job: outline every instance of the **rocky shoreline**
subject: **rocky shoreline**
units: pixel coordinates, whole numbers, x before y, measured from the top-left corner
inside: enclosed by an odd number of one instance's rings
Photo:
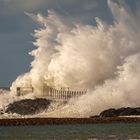
[[[25,99],[13,102],[8,105],[6,111],[5,109],[5,113],[15,113],[21,115],[32,115],[37,114],[42,111],[45,110],[47,110],[49,106],[52,102],[52,101],[45,98],[38,98],[34,99]],[[99,117],[110,117],[125,116],[136,115],[140,115],[140,107],[133,108],[131,107],[124,107],[120,108],[117,109],[113,108],[112,108],[102,111],[99,115]],[[4,111],[0,112],[1,113]]]
[[[49,124],[50,125],[69,124],[86,124],[105,123],[140,123],[140,107],[135,108],[127,107],[126,108],[124,107],[116,109],[112,108],[103,111],[97,116],[92,116],[88,118],[31,118],[27,117],[29,115],[34,115],[39,113],[44,110],[47,110],[52,101],[44,98],[39,98],[35,99],[25,99],[11,103],[7,106],[7,108],[4,113],[9,113],[13,114],[14,113],[18,114],[22,116],[27,116],[25,117],[27,118],[6,118],[0,119],[0,126],[9,126],[28,125],[45,125]],[[1,111],[0,113],[2,116],[3,112],[3,111]]]

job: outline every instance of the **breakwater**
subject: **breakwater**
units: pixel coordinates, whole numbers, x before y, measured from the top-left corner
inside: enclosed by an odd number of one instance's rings
[[[11,126],[28,125],[52,125],[69,124],[88,124],[105,123],[135,123],[133,122],[138,123],[140,123],[140,117],[110,117],[104,118],[96,117],[92,117],[90,118],[22,118],[6,119],[0,119],[0,126]]]

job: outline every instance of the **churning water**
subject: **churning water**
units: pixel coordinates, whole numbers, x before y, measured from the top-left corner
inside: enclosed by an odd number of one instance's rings
[[[81,125],[55,125],[35,126],[24,126],[0,127],[0,140],[140,140],[140,124],[136,124],[134,123],[132,124],[101,124]]]

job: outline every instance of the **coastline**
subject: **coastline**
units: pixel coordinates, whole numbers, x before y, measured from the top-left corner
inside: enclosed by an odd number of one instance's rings
[[[4,119],[0,119],[0,126],[17,126],[34,125],[56,125],[67,124],[65,125],[70,124],[92,124],[105,123],[103,124],[110,123],[140,123],[140,117],[102,117],[104,118],[98,117],[93,117],[89,118],[13,118],[7,119],[9,118]]]

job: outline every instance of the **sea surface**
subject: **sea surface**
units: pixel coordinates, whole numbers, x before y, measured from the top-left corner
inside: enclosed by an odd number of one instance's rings
[[[0,127],[0,140],[128,140],[140,140],[140,123],[135,124],[137,123],[125,124],[120,123],[116,124],[98,124],[72,125],[54,125],[34,126],[12,126]]]

